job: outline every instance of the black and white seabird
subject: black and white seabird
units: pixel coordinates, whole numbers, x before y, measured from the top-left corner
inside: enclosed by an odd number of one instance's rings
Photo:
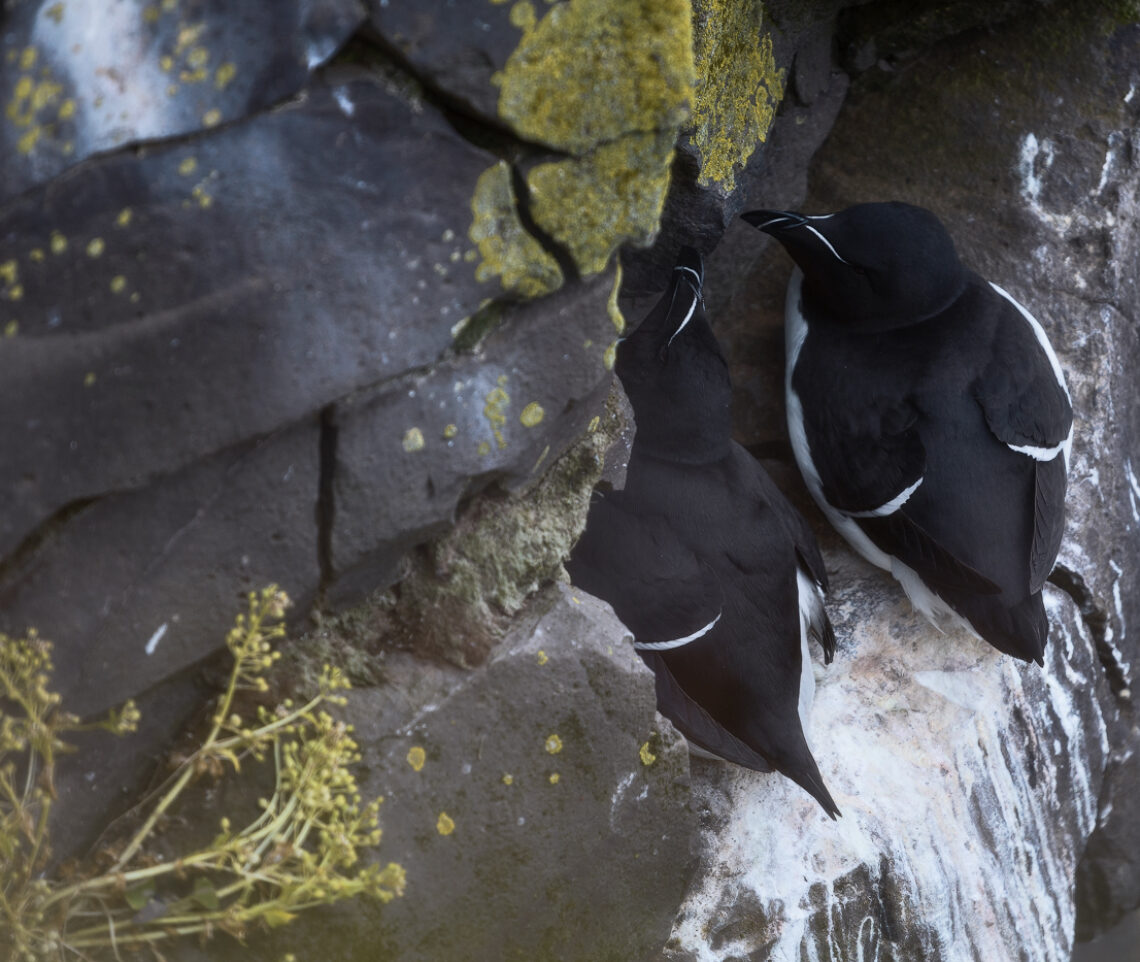
[[[748,212],[743,219],[780,241],[796,263],[786,298],[786,399],[790,439],[807,486],[828,519],[862,556],[893,573],[917,608],[936,625],[962,624],[1003,652],[1041,664],[1049,627],[1040,591],[1058,555],[1064,524],[1064,500],[1073,425],[1072,405],[1058,359],[1040,323],[1005,290],[964,267],[946,230],[930,211],[903,203],[868,203],[820,217],[770,209]]]
[[[821,777],[803,732],[815,685],[806,643],[809,633],[819,640],[830,663],[836,642],[821,601],[827,574],[809,525],[785,499],[755,459],[731,439],[731,388],[727,366],[702,308],[702,262],[696,250],[684,248],[669,289],[638,328],[618,344],[616,370],[635,413],[636,428],[623,491],[595,491],[585,530],[566,565],[575,585],[609,602],[634,637],[634,646],[655,674],[658,707],[698,750],[761,772],[779,771],[805,788],[833,819],[839,812]]]

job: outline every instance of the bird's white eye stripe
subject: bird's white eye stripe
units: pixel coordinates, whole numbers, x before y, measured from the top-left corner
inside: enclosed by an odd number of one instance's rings
[[[666,346],[671,345],[672,341],[685,327],[689,322],[693,316],[699,299],[699,292],[696,290],[692,290],[692,302],[689,309],[681,323],[673,334],[669,339]]]
[[[720,612],[716,617],[707,625],[684,637],[668,641],[656,642],[634,642],[634,648],[639,650],[660,651],[677,648],[696,640],[708,633],[717,623],[721,616]]]
[[[679,265],[674,268],[675,271],[683,271],[692,275],[696,279],[697,287],[699,288],[702,282],[702,278],[700,273],[694,269],[683,265]]]
[[[804,224],[805,229],[812,232],[827,248],[839,261],[845,264],[850,263],[840,256],[834,247],[820,232],[810,225]]]

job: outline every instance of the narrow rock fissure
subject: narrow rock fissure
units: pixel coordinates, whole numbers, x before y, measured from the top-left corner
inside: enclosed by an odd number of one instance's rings
[[[33,559],[40,549],[70,522],[75,517],[88,507],[98,501],[99,497],[91,497],[77,499],[65,504],[44,520],[25,536],[15,549],[0,561],[0,598],[4,590],[17,580],[22,569]]]
[[[524,229],[540,243],[544,249],[557,263],[567,283],[577,282],[581,278],[578,266],[568,247],[550,234],[538,224],[533,214],[529,187],[525,178],[518,166],[511,164],[511,173],[512,193],[514,197],[516,212]]]
[[[335,420],[335,403],[322,408],[320,415],[318,496],[315,510],[318,531],[317,544],[319,572],[318,602],[323,605],[325,595],[334,578],[332,547],[333,527],[335,519],[335,499],[334,486],[338,430]]]
[[[1079,573],[1062,564],[1057,564],[1047,580],[1071,597],[1094,641],[1098,658],[1104,671],[1113,695],[1120,701],[1128,701],[1127,697],[1121,694],[1130,689],[1130,681],[1116,651],[1107,639],[1107,613],[1105,607],[1097,603],[1095,596]]]

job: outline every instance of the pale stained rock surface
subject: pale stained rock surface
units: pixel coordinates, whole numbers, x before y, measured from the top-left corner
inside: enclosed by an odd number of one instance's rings
[[[380,908],[361,902],[310,915],[246,948],[229,939],[215,941],[204,955],[187,948],[177,959],[278,959],[283,952],[337,962],[384,958],[423,962],[447,960],[556,959],[578,962],[619,962],[645,958],[665,941],[691,868],[697,820],[690,802],[687,749],[683,738],[655,712],[652,679],[608,605],[560,584],[539,594],[518,625],[479,672],[466,673],[393,651],[382,661],[383,685],[353,691],[347,713],[364,754],[362,793],[386,797],[381,809],[383,839],[373,858],[401,863],[407,871],[406,895]]]

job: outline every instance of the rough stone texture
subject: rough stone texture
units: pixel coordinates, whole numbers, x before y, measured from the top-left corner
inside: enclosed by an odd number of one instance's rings
[[[489,959],[576,962],[624,962],[644,958],[664,941],[691,866],[691,846],[697,822],[689,804],[688,757],[684,741],[655,711],[652,679],[608,607],[561,584],[538,596],[487,665],[473,673],[439,667],[406,654],[389,652],[383,660],[384,685],[352,691],[347,713],[364,754],[362,789],[367,797],[381,792],[383,837],[375,857],[405,866],[408,882],[405,896],[380,908],[361,902],[303,917],[283,931],[259,936],[244,947],[222,936],[204,953],[189,948],[176,958],[277,960],[284,952],[338,962],[388,957],[406,962],[470,962]],[[423,749],[420,769],[413,768],[412,748]]]
[[[5,201],[97,153],[114,150],[128,143],[187,134],[230,122],[274,105],[299,91],[314,68],[328,60],[365,17],[360,0],[281,0],[275,3],[234,5],[222,0],[144,3],[140,0],[28,0],[7,6],[0,49],[0,101],[6,109],[0,125],[0,201]]]
[[[895,583],[857,560],[829,534],[826,539],[841,652],[830,669],[820,671],[811,739],[845,818],[827,826],[791,786],[758,785],[756,776],[721,769],[695,774],[695,794],[703,800],[707,835],[700,876],[687,895],[665,959],[716,959],[1068,959],[1079,915],[1086,934],[1130,907],[1135,876],[1126,845],[1137,819],[1127,774],[1135,737],[1130,700],[1121,696],[1137,654],[1125,630],[1135,604],[1136,502],[1130,460],[1137,429],[1131,398],[1137,361],[1135,165],[1137,29],[1109,23],[1073,5],[1025,16],[987,35],[974,33],[940,45],[895,74],[882,65],[861,80],[815,163],[806,210],[819,213],[864,200],[901,199],[931,207],[946,221],[966,261],[1026,302],[1049,331],[1068,375],[1078,419],[1066,538],[1054,587],[1047,588],[1053,636],[1044,671],[1025,669],[963,637],[939,635],[914,618]],[[743,439],[756,444],[784,436],[779,328],[789,261],[769,246],[759,270],[747,271],[716,322],[734,361]],[[752,263],[761,238],[729,233],[713,256],[710,273]],[[799,206],[797,197],[775,193],[762,206]],[[1094,842],[1078,874],[1087,836],[1095,829]]]

